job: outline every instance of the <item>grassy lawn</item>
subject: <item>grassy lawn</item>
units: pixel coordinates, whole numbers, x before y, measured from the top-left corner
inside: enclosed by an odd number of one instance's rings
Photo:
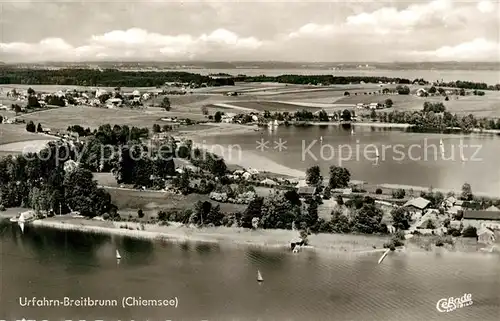
[[[108,123],[113,125],[115,124],[144,127],[152,127],[153,123],[158,123],[160,118],[166,116],[168,112],[145,112],[140,110],[122,109],[114,109],[73,106],[56,109],[36,112],[19,116],[20,119],[31,120],[36,123],[41,123],[43,127],[48,127],[54,130],[66,130],[68,126],[76,124],[93,129]]]
[[[178,209],[192,209],[197,201],[209,201],[214,205],[219,204],[222,212],[240,212],[246,209],[246,205],[224,203],[220,203],[210,200],[208,195],[192,194],[186,196],[182,195],[178,195],[161,192],[118,189],[107,189],[111,196],[113,202],[119,209],[121,213],[137,213],[137,209],[142,209],[147,216],[156,216],[159,210]]]
[[[304,109],[312,111],[316,111],[322,109],[315,107],[305,107],[282,103],[265,101],[246,101],[242,102],[231,102],[230,104],[235,106],[247,108],[254,109],[261,112],[267,110],[271,112],[278,111],[284,111],[293,112]]]
[[[0,144],[6,144],[18,142],[37,140],[46,140],[51,138],[46,135],[27,132],[26,129],[25,124],[0,124]]]

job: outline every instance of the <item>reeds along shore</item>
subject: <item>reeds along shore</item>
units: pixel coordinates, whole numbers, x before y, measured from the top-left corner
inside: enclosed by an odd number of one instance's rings
[[[107,226],[98,226],[103,222],[80,219],[71,219],[71,222],[48,219],[32,221],[30,225],[37,227],[55,228],[55,229],[88,233],[108,234],[150,240],[163,240],[182,243],[189,242],[215,243],[223,245],[236,246],[251,246],[290,250],[290,241],[298,236],[297,231],[283,230],[251,230],[240,228],[217,227],[209,228],[194,228],[181,225],[163,226],[125,222],[114,222]],[[305,247],[306,250],[323,251],[330,251],[342,253],[367,253],[381,251],[384,243],[388,240],[389,236],[373,236],[330,234],[318,234],[309,236],[310,246]]]

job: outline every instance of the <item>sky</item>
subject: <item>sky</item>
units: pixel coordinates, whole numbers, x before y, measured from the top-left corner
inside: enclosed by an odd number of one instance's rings
[[[0,4],[0,62],[89,61],[190,61],[271,61],[338,62],[365,61],[369,62],[418,61],[500,61],[500,0],[464,0],[460,1],[442,0],[409,0],[375,1],[370,0],[290,1],[277,0],[271,1],[211,1],[109,0],[105,1],[87,0],[83,1],[59,0],[32,1],[24,0],[2,0]]]

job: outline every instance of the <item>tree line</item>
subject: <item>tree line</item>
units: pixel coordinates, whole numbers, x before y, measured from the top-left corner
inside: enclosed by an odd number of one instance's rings
[[[127,87],[141,87],[162,86],[167,82],[191,83],[199,85],[205,83],[210,86],[234,85],[234,80],[231,78],[218,78],[214,79],[208,76],[185,72],[176,72],[122,71],[114,69],[106,69],[102,71],[91,69],[69,69],[47,70],[21,69],[3,67],[0,73],[0,84],[19,84],[42,85],[60,85],[83,86]]]
[[[111,198],[108,192],[97,186],[97,182],[93,178],[92,172],[79,166],[73,169],[64,167],[64,162],[76,159],[76,152],[72,146],[66,143],[51,143],[37,155],[33,153],[26,154],[21,157],[7,156],[0,159],[0,204],[4,207],[29,207],[39,211],[48,211],[52,210],[57,213],[67,213],[71,211],[78,211],[85,216],[93,216],[108,213],[116,216],[116,208],[111,202]]]

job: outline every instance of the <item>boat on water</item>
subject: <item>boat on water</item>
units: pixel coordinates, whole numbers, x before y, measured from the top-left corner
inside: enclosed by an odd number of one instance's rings
[[[390,251],[390,249],[387,249],[384,253],[380,258],[378,261],[378,264],[382,263],[382,262],[388,254]]]
[[[121,258],[121,256],[118,250],[116,250],[116,259],[120,260]]]
[[[10,218],[10,222],[17,223],[19,220],[20,214],[18,215]]]
[[[380,157],[379,153],[378,148],[375,149],[376,155],[376,157],[379,158]]]
[[[273,125],[275,126],[279,126],[279,122],[276,120],[275,119]]]
[[[257,274],[257,280],[259,283],[264,281],[263,277],[262,276],[260,271],[258,269]]]
[[[441,138],[440,141],[440,151],[442,156],[444,156],[445,151],[444,146],[444,144]]]

